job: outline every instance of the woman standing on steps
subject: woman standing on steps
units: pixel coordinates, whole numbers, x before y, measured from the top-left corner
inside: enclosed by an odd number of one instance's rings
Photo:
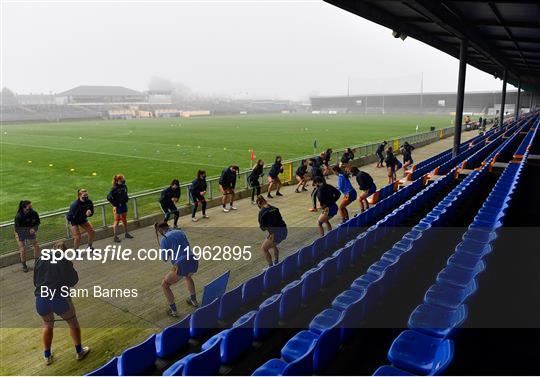
[[[121,221],[124,227],[125,238],[130,239],[134,237],[129,234],[128,229],[127,216],[128,208],[127,204],[129,199],[127,187],[125,183],[125,178],[123,174],[118,174],[113,176],[112,187],[107,197],[107,199],[113,207],[113,213],[114,217],[113,228],[114,242],[121,242],[121,241],[117,234],[117,229]]]
[[[192,202],[192,221],[197,222],[198,220],[195,216],[199,204],[201,204],[202,218],[208,219],[210,217],[206,215],[206,209],[207,203],[205,198],[207,187],[206,176],[206,172],[203,170],[198,170],[196,179],[192,181],[190,188],[190,194]]]
[[[264,164],[263,160],[259,159],[256,164],[247,178],[248,183],[251,188],[251,202],[254,206],[256,204],[255,200],[255,196],[261,195],[261,187],[259,179],[263,174]]]
[[[269,198],[273,198],[271,192],[275,184],[277,188],[276,192],[276,196],[284,196],[280,192],[280,190],[282,183],[279,177],[279,173],[283,173],[282,158],[281,156],[276,156],[275,162],[271,167],[268,176],[269,184],[267,196]]]
[[[306,159],[303,159],[297,169],[295,175],[296,175],[296,179],[298,183],[296,188],[294,192],[299,193],[302,191],[309,191],[305,188],[308,179],[307,174],[308,163]]]

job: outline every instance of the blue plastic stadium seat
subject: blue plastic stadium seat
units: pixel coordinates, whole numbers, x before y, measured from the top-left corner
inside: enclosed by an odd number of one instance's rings
[[[302,276],[302,303],[307,304],[312,297],[318,294],[320,290],[321,286],[321,268],[312,268],[304,273]]]
[[[465,320],[467,316],[466,306],[462,304],[455,309],[450,309],[427,304],[421,304],[413,311],[408,321],[409,328],[437,337],[448,337],[452,331],[460,326]]]
[[[167,327],[162,331],[156,335],[156,340],[155,344],[157,356],[161,358],[167,358],[172,356],[187,346],[190,336],[190,327],[189,325],[190,319],[189,315],[180,321],[172,325]]]
[[[352,334],[356,328],[358,328],[364,317],[367,308],[366,307],[364,298],[367,291],[345,290],[334,299],[332,303],[332,308],[341,311],[345,313],[343,321],[342,332],[341,334],[342,340],[348,339]]]
[[[307,266],[312,264],[313,262],[313,255],[312,251],[313,245],[307,245],[309,246],[302,247],[297,253],[297,268],[301,270],[302,270]]]
[[[341,329],[344,313],[333,309],[325,309],[314,318],[309,326],[310,330],[303,330],[298,333],[285,344],[281,351],[281,355],[284,360],[290,362],[305,354],[313,342],[318,339],[318,342],[313,357],[313,370],[317,372],[323,369],[332,358],[340,345],[341,335]]]
[[[450,265],[468,270],[470,270],[476,274],[477,274],[485,270],[485,264],[479,256],[466,253],[455,253],[450,256],[447,263]]]
[[[280,304],[279,313],[279,317],[281,321],[288,321],[299,311],[301,306],[302,290],[302,280],[295,280],[285,286],[282,290],[282,296]]]
[[[281,278],[282,272],[281,274],[282,269],[281,262],[273,266],[266,269],[264,273],[263,282],[264,292],[271,292],[275,290],[281,283]]]
[[[253,376],[298,376],[311,375],[313,371],[313,357],[317,343],[316,339],[306,351],[304,354],[299,356],[294,360],[288,363],[281,359],[271,359],[256,370],[254,371]]]
[[[251,311],[240,317],[229,329],[224,330],[210,338],[201,346],[201,350],[205,351],[211,348],[215,343],[220,342],[220,351],[221,363],[226,364],[230,364],[234,361],[250,348],[253,341],[253,328],[255,317],[258,311]]]
[[[436,282],[440,284],[446,284],[460,288],[466,288],[476,276],[474,271],[464,269],[450,265],[448,265],[437,275]]]
[[[117,376],[118,374],[118,369],[117,365],[118,363],[118,359],[117,357],[113,357],[110,361],[100,367],[89,373],[85,375],[88,376]]]
[[[383,284],[384,274],[380,275],[376,275],[371,273],[368,273],[363,275],[356,279],[351,283],[350,288],[354,290],[362,291],[369,288],[366,294],[366,305],[370,305],[373,304],[373,301],[378,300],[383,294]]]
[[[133,347],[127,349],[118,357],[118,375],[121,376],[142,375],[149,374],[155,366],[156,356],[155,342],[156,336],[154,333],[142,343]]]
[[[476,292],[477,288],[475,279],[474,278],[466,288],[460,288],[444,284],[434,284],[429,288],[424,296],[424,303],[439,306],[451,309],[456,309],[467,300],[470,296]]]
[[[412,374],[403,370],[387,365],[386,365],[379,367],[373,374],[373,376],[414,376],[414,374]]]
[[[452,360],[454,351],[453,343],[451,340],[434,337],[412,330],[405,330],[393,342],[388,353],[388,359],[397,368],[419,375],[432,375],[441,374],[448,366]]]
[[[187,376],[209,376],[218,375],[221,362],[220,351],[220,346],[221,340],[218,340],[208,349],[199,353],[193,353],[186,356],[169,367],[163,374],[165,376],[178,376],[182,375]]]
[[[337,226],[339,227],[333,229],[326,233],[324,237],[325,241],[325,249],[321,251],[323,251],[329,249],[335,249],[336,245],[337,245],[339,228],[341,226]]]
[[[282,294],[277,294],[270,297],[261,303],[258,310],[255,318],[253,327],[254,333],[254,338],[258,340],[262,339],[272,331],[278,326],[279,318],[279,311],[281,302]]]
[[[298,258],[296,253],[293,254],[288,256],[279,264],[282,266],[281,274],[282,273],[281,279],[284,281],[288,281],[296,275],[297,271],[297,258]]]
[[[217,324],[218,319],[219,303],[220,299],[216,298],[209,304],[205,306],[199,308],[193,312],[190,318],[190,337],[197,337],[201,336],[205,334],[211,329],[215,328]]]
[[[490,244],[486,243],[481,243],[470,239],[466,239],[458,244],[455,251],[459,253],[460,252],[471,254],[476,256],[483,257],[491,252],[491,248]]]
[[[464,240],[468,239],[482,243],[486,243],[494,241],[497,237],[496,232],[492,231],[492,228],[478,226],[478,222],[475,226],[470,226],[468,230],[467,230],[462,237]],[[472,225],[475,223],[471,224]]]
[[[333,256],[337,257],[337,270],[338,274],[343,274],[349,268],[351,264],[351,261],[352,243],[349,247],[348,244],[346,246],[336,251],[332,254]]]
[[[242,298],[245,305],[247,305],[251,303],[257,299],[260,298],[264,289],[263,285],[264,277],[264,272],[253,277],[244,282],[243,287],[242,294]]]
[[[320,259],[324,254],[327,248],[326,245],[328,237],[327,233],[325,236],[317,238],[312,244],[311,250],[312,256],[312,260],[315,261]]]
[[[239,284],[239,286],[227,292],[221,297],[220,302],[218,317],[221,320],[227,319],[233,314],[237,312],[243,305],[242,294],[243,286]]]
[[[338,257],[329,257],[319,262],[318,267],[322,268],[321,269],[321,285],[323,289],[328,285],[335,281],[338,270]]]

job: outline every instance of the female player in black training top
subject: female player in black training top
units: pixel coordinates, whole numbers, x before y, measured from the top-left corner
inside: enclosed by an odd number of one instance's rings
[[[349,170],[350,174],[355,177],[361,191],[359,197],[358,197],[361,210],[362,213],[369,208],[369,204],[367,198],[371,195],[376,192],[376,186],[372,177],[368,173],[361,171],[356,167],[351,167]]]
[[[36,236],[40,222],[39,214],[33,210],[31,201],[27,200],[24,200],[19,202],[18,210],[14,220],[15,235],[19,249],[19,254],[23,272],[28,272],[28,268],[26,262],[26,255],[25,250],[27,242],[32,244],[34,257],[36,260],[39,256],[39,245],[37,241]]]
[[[302,191],[308,191],[305,187],[307,183],[308,179],[307,175],[308,163],[306,159],[303,159],[297,169],[295,175],[296,175],[296,179],[298,183],[296,188],[294,192],[299,193]]]
[[[199,204],[201,204],[202,218],[210,218],[206,214],[206,209],[207,203],[205,197],[207,189],[206,174],[205,170],[198,170],[196,179],[192,181],[190,188],[190,194],[192,202],[192,221],[196,222],[198,220],[195,216]]]
[[[323,210],[318,219],[318,229],[320,236],[324,236],[324,230],[323,226],[325,223],[329,232],[332,228],[330,221],[338,212],[338,207],[336,203],[340,196],[341,195],[338,189],[331,185],[325,182],[324,178],[320,177],[316,177],[313,182],[317,187],[317,199],[318,199],[322,209]]]
[[[113,177],[112,187],[107,197],[107,199],[113,207],[114,222],[113,223],[113,230],[114,242],[121,242],[121,241],[117,234],[118,225],[122,222],[124,227],[125,237],[127,239],[134,238],[128,232],[127,214],[128,210],[127,204],[129,200],[127,187],[125,183],[125,178],[123,174],[118,174]]]
[[[286,225],[279,211],[279,209],[268,204],[264,197],[259,195],[257,198],[257,204],[260,209],[258,219],[261,230],[269,232],[267,237],[261,246],[261,250],[270,268],[271,267],[279,263],[279,253],[278,244],[286,239],[288,233]],[[270,250],[273,250],[273,259],[270,251]]]
[[[74,241],[73,247],[76,251],[79,248],[81,239],[81,233],[79,227],[82,227],[86,232],[88,236],[88,252],[93,250],[92,244],[95,236],[95,232],[92,225],[88,219],[88,218],[94,215],[94,208],[93,203],[90,199],[86,189],[79,189],[77,193],[78,197],[71,205],[67,214],[66,217],[71,226],[71,231]]]
[[[403,168],[404,174],[405,176],[408,167],[411,166],[414,162],[412,158],[412,151],[416,148],[407,142],[405,142],[400,148],[400,150],[403,156]]]
[[[261,191],[261,187],[259,179],[263,174],[264,164],[263,160],[259,159],[256,164],[247,178],[248,183],[251,188],[251,202],[254,206],[256,204],[255,197],[256,196],[260,195]]]
[[[280,190],[282,183],[279,177],[279,173],[283,173],[282,158],[281,156],[277,156],[273,165],[272,165],[268,174],[268,178],[269,184],[267,196],[269,198],[273,198],[271,192],[274,186],[278,187],[276,191],[276,196],[282,196]]]
[[[178,179],[173,179],[169,187],[168,187],[162,191],[160,196],[159,203],[162,210],[164,214],[164,222],[168,222],[172,214],[174,217],[174,228],[178,228],[179,211],[176,205],[179,199],[181,194],[180,189],[180,183]]]

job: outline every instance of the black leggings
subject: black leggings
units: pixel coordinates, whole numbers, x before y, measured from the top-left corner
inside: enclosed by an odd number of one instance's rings
[[[207,204],[206,200],[202,199],[204,200],[198,201],[193,203],[192,210],[192,218],[196,217],[195,216],[195,214],[198,208],[198,204],[200,201],[201,205],[201,208],[203,216],[204,215],[206,214],[206,210]]]
[[[314,187],[314,188],[311,194],[311,197],[313,205],[312,209],[313,208],[317,208],[317,197],[318,187]]]
[[[379,153],[376,153],[379,159],[379,164],[382,164],[384,161],[384,157],[382,153],[381,152],[377,152]]]
[[[179,216],[179,211],[176,207],[174,208],[163,209],[164,213],[164,222],[168,222],[169,218],[170,220],[171,215],[174,215],[174,224],[176,227],[178,222]]]
[[[255,201],[255,195],[260,195],[261,191],[261,187],[259,181],[257,180],[258,181],[250,182],[249,181],[251,188],[252,186],[251,193],[251,201]]]

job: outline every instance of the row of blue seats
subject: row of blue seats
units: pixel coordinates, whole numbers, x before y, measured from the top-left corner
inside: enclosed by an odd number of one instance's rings
[[[352,329],[358,327],[367,311],[374,307],[378,298],[382,296],[389,285],[393,284],[401,271],[407,266],[411,266],[412,244],[422,237],[422,232],[440,221],[445,211],[432,212],[421,223],[404,236],[402,240],[396,243],[393,248],[385,253],[380,260],[369,267],[366,273],[358,278],[351,284],[349,289],[343,292],[334,299],[332,307],[324,310],[313,318],[309,326],[309,330],[301,331],[286,343],[281,352],[281,359],[272,359],[256,370],[253,375],[303,375],[321,371],[332,357],[341,343],[349,337]],[[425,189],[420,194],[403,205],[378,223],[377,229],[383,230],[386,226],[390,227],[395,219],[414,210],[412,206],[416,205],[442,189],[453,180],[453,175],[448,175]],[[351,241],[343,248],[335,252],[334,256],[346,262],[338,262],[338,266],[347,263],[351,259],[359,258],[369,247],[373,241],[370,233],[376,234],[370,229],[355,240]],[[452,206],[455,202],[449,202],[447,206]],[[397,263],[401,258],[401,264]]]
[[[165,371],[164,375],[192,374],[199,369],[200,359],[205,360],[204,364],[207,368],[211,364],[214,372],[219,369],[219,365],[230,363],[249,350],[253,340],[260,340],[258,332],[268,333],[282,323],[293,317],[301,309],[301,305],[308,305],[311,300],[315,298],[320,290],[335,280],[336,275],[340,275],[361,258],[361,249],[349,247],[347,252],[335,253],[319,262],[316,267],[310,269],[303,273],[301,278],[286,285],[279,294],[272,296],[263,302],[257,311],[251,311],[240,317],[233,325],[231,329],[226,329],[209,339],[202,347],[202,351],[197,354],[191,354],[178,361]],[[296,268],[301,268],[317,262],[331,246],[323,244],[325,238],[320,238],[311,245],[302,248],[296,253],[289,256],[282,261],[282,278],[292,276],[284,271],[291,271],[287,266],[296,263]],[[378,205],[350,221],[349,228],[363,226],[362,222],[369,223],[369,217],[376,218],[378,211],[385,205]],[[386,225],[389,220],[398,215],[397,212],[388,215],[360,236],[363,238],[368,234],[374,234],[378,228]],[[254,277],[244,283],[252,287],[260,286],[262,292],[261,282],[255,283],[260,278]],[[427,197],[429,193],[435,193],[434,186],[430,186],[419,194]],[[234,289],[222,296],[222,301],[230,302]],[[348,228],[345,223],[333,231],[338,238],[340,232]],[[265,275],[273,275],[272,270],[279,270],[279,264],[266,270]],[[416,182],[415,186],[409,185],[411,193],[417,187],[422,187]],[[220,348],[220,359],[215,358],[216,353],[215,348]],[[227,307],[238,307],[241,303],[237,301],[236,305],[227,305]],[[393,200],[398,201],[401,193],[397,193]],[[256,319],[262,314],[266,321]],[[216,373],[207,373],[209,369],[203,369],[207,375]],[[193,369],[192,362],[198,367]],[[249,291],[257,292],[256,288]],[[390,199],[388,205],[393,205]],[[403,194],[407,193],[404,188]]]
[[[467,317],[466,302],[474,295],[478,288],[476,278],[487,267],[485,258],[492,250],[491,244],[497,237],[496,230],[503,226],[502,221],[519,179],[524,163],[519,164],[512,163],[506,168],[471,224],[447,262],[447,266],[437,275],[436,283],[429,288],[424,297],[424,302],[413,311],[408,322],[409,329],[401,333],[392,344],[388,353],[388,358],[392,365],[379,368],[375,374],[380,375],[433,375],[442,373],[452,361],[454,352],[452,335],[465,321]]]
[[[534,126],[530,129],[520,145],[516,151],[514,155],[515,158],[521,158],[528,150],[530,145],[533,140],[535,135],[536,135],[536,131],[540,122],[540,118],[538,119],[537,119]]]
[[[527,119],[523,120],[521,125],[516,129],[508,130],[502,137],[507,139],[503,143],[487,156],[486,161],[490,161],[490,163],[496,162],[498,155],[503,154],[501,153],[506,153],[511,146],[519,135],[521,130],[526,127],[529,122],[533,122],[535,120],[529,117]]]
[[[100,368],[88,375],[134,375],[141,374],[153,367],[157,358],[166,358],[172,356],[188,346],[189,337],[200,337],[204,335],[211,329],[217,326],[218,321],[224,321],[241,308],[247,306],[261,297],[263,292],[270,292],[277,287],[284,281],[288,281],[301,270],[314,263],[328,247],[338,239],[342,239],[350,235],[353,230],[369,225],[386,211],[404,200],[422,187],[422,182],[419,180],[356,217],[330,232],[324,237],[317,239],[311,244],[302,248],[287,257],[277,265],[267,269],[262,273],[249,279],[243,284],[227,292],[219,299],[206,306],[199,309],[179,322],[164,329],[161,333],[152,336],[142,343],[124,351],[120,357],[116,357]],[[290,317],[297,310],[296,306],[310,298],[311,288],[315,276],[313,276],[303,285],[296,281],[289,284],[282,290],[283,301],[280,300],[279,313],[275,318],[283,321]],[[331,272],[326,268],[321,271],[321,279],[325,282],[331,278]],[[231,326],[236,328],[246,320],[242,317]],[[260,305],[264,307],[273,296]],[[298,292],[303,292],[298,300]],[[155,348],[150,347],[155,342]],[[195,355],[188,356],[190,360]],[[345,265],[340,264],[340,269]]]
[[[319,239],[284,259],[281,263],[248,280],[242,285],[228,292],[210,304],[197,310],[192,314],[177,323],[166,328],[161,332],[150,337],[143,343],[125,350],[120,357],[116,357],[88,375],[133,375],[142,374],[153,368],[157,358],[166,358],[178,353],[187,346],[190,337],[201,337],[217,326],[219,320],[223,321],[243,307],[248,305],[261,298],[263,292],[269,292],[290,279],[298,272],[320,257],[325,250],[333,246],[337,240],[345,240],[353,234],[354,230],[369,225],[384,213],[420,190],[424,185],[421,178],[403,189],[396,192],[368,210]],[[298,292],[291,289],[299,285],[294,282],[285,287],[282,291],[285,297],[278,318],[284,320],[291,311],[288,297]],[[322,279],[326,280],[328,275],[325,270],[321,271]],[[308,298],[309,289],[304,287],[305,294],[304,301]],[[241,318],[232,325],[237,327],[245,318]],[[340,269],[345,264],[340,263]],[[266,301],[260,305],[264,306]]]
[[[411,176],[412,180],[415,180],[434,170],[437,167],[446,162],[452,158],[452,150],[450,149],[442,153],[438,159],[434,159],[427,164],[424,164],[420,167],[417,166],[415,170],[413,171]],[[477,144],[483,142],[489,138],[494,132],[490,130],[491,132],[476,136],[476,137],[466,142],[460,144],[458,156],[460,156],[466,151],[467,151],[471,142]]]
[[[493,135],[490,142],[484,145],[480,144],[474,145],[467,153],[470,155],[462,162],[461,167],[471,169],[479,167],[484,162],[490,159],[493,152],[497,150],[508,140],[505,139],[509,133],[512,137],[519,133],[523,126],[517,125],[512,126],[505,130],[501,130]],[[445,169],[442,165],[439,171],[445,171]]]

